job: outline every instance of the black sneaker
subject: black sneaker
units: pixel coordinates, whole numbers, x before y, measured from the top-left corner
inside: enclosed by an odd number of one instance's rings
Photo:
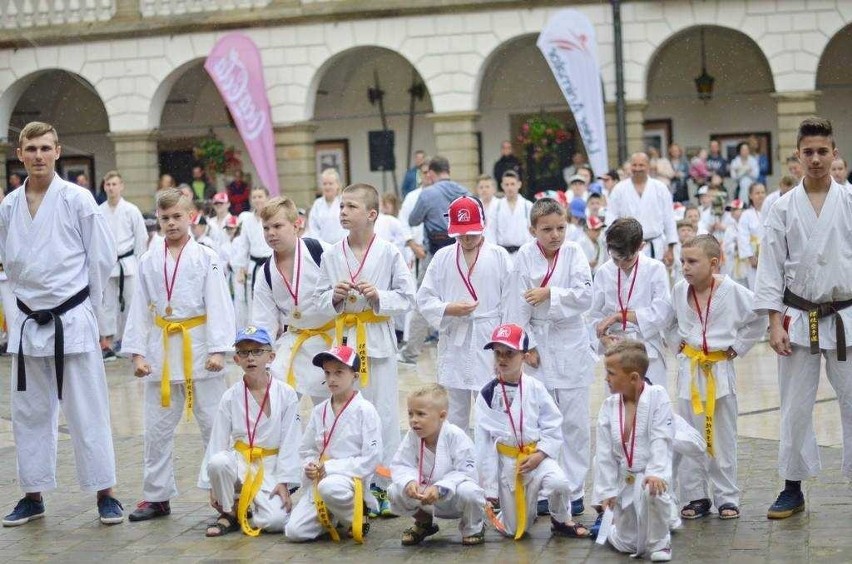
[[[549,499],[541,499],[537,501],[537,515],[540,516],[550,515],[549,503]]]
[[[43,500],[39,501],[25,496],[17,504],[12,512],[3,518],[2,523],[3,527],[12,527],[19,526],[36,519],[42,518],[45,513],[45,506]]]
[[[796,513],[804,511],[805,507],[805,500],[802,491],[793,491],[784,489],[779,495],[768,511],[767,516],[770,519],[786,519]]]
[[[102,350],[103,362],[111,362],[117,360],[117,356],[115,352],[112,348],[106,348]]]
[[[169,501],[161,502],[155,502],[141,501],[137,506],[137,508],[129,516],[129,521],[133,522],[144,521],[164,516],[170,515],[170,506]]]
[[[571,502],[571,512],[574,516],[583,514],[585,510],[584,501],[582,497],[578,499]]]

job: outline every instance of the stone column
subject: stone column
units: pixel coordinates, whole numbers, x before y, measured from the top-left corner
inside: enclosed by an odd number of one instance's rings
[[[159,178],[159,169],[157,139],[157,132],[152,130],[145,131],[117,132],[109,134],[115,146],[115,157],[117,170],[122,176],[125,186],[123,196],[144,211],[153,209],[155,194]]]
[[[315,157],[315,133],[318,126],[310,121],[274,127],[274,131],[278,172],[281,194],[289,197],[299,206],[309,208],[315,198],[318,188],[318,182]]]
[[[644,130],[645,110],[648,104],[646,100],[627,100],[625,103],[625,114],[627,141],[628,160],[631,153],[639,151],[644,151]]]
[[[431,114],[427,117],[433,122],[436,154],[448,158],[450,165],[451,178],[455,181],[471,190],[475,188],[476,180],[480,173],[479,166],[479,149],[477,141],[477,122],[480,115],[478,112],[449,112],[451,113]]]
[[[607,102],[604,109],[605,113],[605,121],[607,145],[608,163],[611,170],[620,167],[618,156],[618,146],[617,115],[615,102]]]
[[[777,164],[781,166],[778,170],[786,174],[786,159],[796,151],[796,143],[797,133],[800,122],[806,118],[817,115],[817,101],[822,93],[818,91],[803,91],[799,92],[787,92],[773,93],[772,96],[775,100],[777,105],[778,133],[778,141]]]
[[[8,189],[7,180],[7,168],[6,163],[13,153],[13,147],[16,147],[11,143],[0,141],[0,188],[4,192]]]

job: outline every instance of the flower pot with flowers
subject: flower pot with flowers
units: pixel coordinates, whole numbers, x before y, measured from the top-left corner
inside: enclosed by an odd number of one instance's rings
[[[226,147],[223,141],[222,141],[211,132],[208,136],[200,140],[193,148],[193,153],[196,160],[203,168],[209,180],[212,184],[217,185],[217,175],[224,174],[232,174],[238,170],[242,170],[242,162],[239,156],[239,152],[232,146]]]
[[[528,189],[534,192],[551,189],[558,189],[565,190],[566,186],[562,173],[564,165],[573,148],[573,134],[565,128],[563,123],[551,116],[539,115],[528,119],[521,127],[521,132],[517,139],[524,146],[526,169],[529,173],[528,184]]]

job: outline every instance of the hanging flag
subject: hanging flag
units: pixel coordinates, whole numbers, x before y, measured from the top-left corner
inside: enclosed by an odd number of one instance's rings
[[[568,9],[557,12],[549,21],[537,40],[537,46],[543,54],[559,86],[571,109],[588,155],[595,176],[604,174],[609,169],[607,151],[602,82],[598,63],[596,39],[594,27],[587,17],[578,10]]]
[[[274,196],[280,193],[270,108],[267,96],[260,54],[256,45],[249,37],[239,33],[230,33],[221,38],[212,49],[203,66],[211,77],[223,98],[231,114],[262,184]]]

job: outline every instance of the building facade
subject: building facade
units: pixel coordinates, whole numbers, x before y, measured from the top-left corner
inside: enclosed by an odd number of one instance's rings
[[[435,7],[421,0],[0,0],[0,123],[1,179],[15,169],[14,151],[20,126],[33,119],[54,123],[62,136],[64,172],[90,169],[97,179],[114,167],[124,174],[128,198],[150,209],[159,173],[187,169],[194,143],[211,133],[241,151],[246,172],[254,171],[222,101],[202,65],[218,37],[233,30],[249,35],[260,48],[271,109],[282,190],[304,206],[314,197],[319,162],[337,162],[348,180],[368,182],[389,191],[402,177],[414,148],[449,157],[454,179],[471,186],[481,169],[490,172],[503,139],[514,139],[524,118],[543,112],[571,118],[569,109],[534,41],[551,14],[567,5],[564,1],[448,0]],[[641,150],[647,142],[676,142],[689,150],[707,146],[711,137],[727,141],[753,133],[763,138],[773,167],[769,182],[779,179],[784,160],[795,148],[795,129],[801,119],[815,113],[834,120],[840,153],[852,156],[852,75],[848,71],[852,48],[852,2],[841,0],[693,0],[623,2],[622,18],[628,151]],[[608,2],[571,2],[595,24],[606,106],[610,161],[616,161],[615,76],[612,9]],[[395,132],[395,173],[370,171],[368,133],[382,128],[378,106],[367,91],[381,89],[388,127]],[[703,50],[708,74],[715,78],[712,99],[700,101],[693,81],[700,73]]]

